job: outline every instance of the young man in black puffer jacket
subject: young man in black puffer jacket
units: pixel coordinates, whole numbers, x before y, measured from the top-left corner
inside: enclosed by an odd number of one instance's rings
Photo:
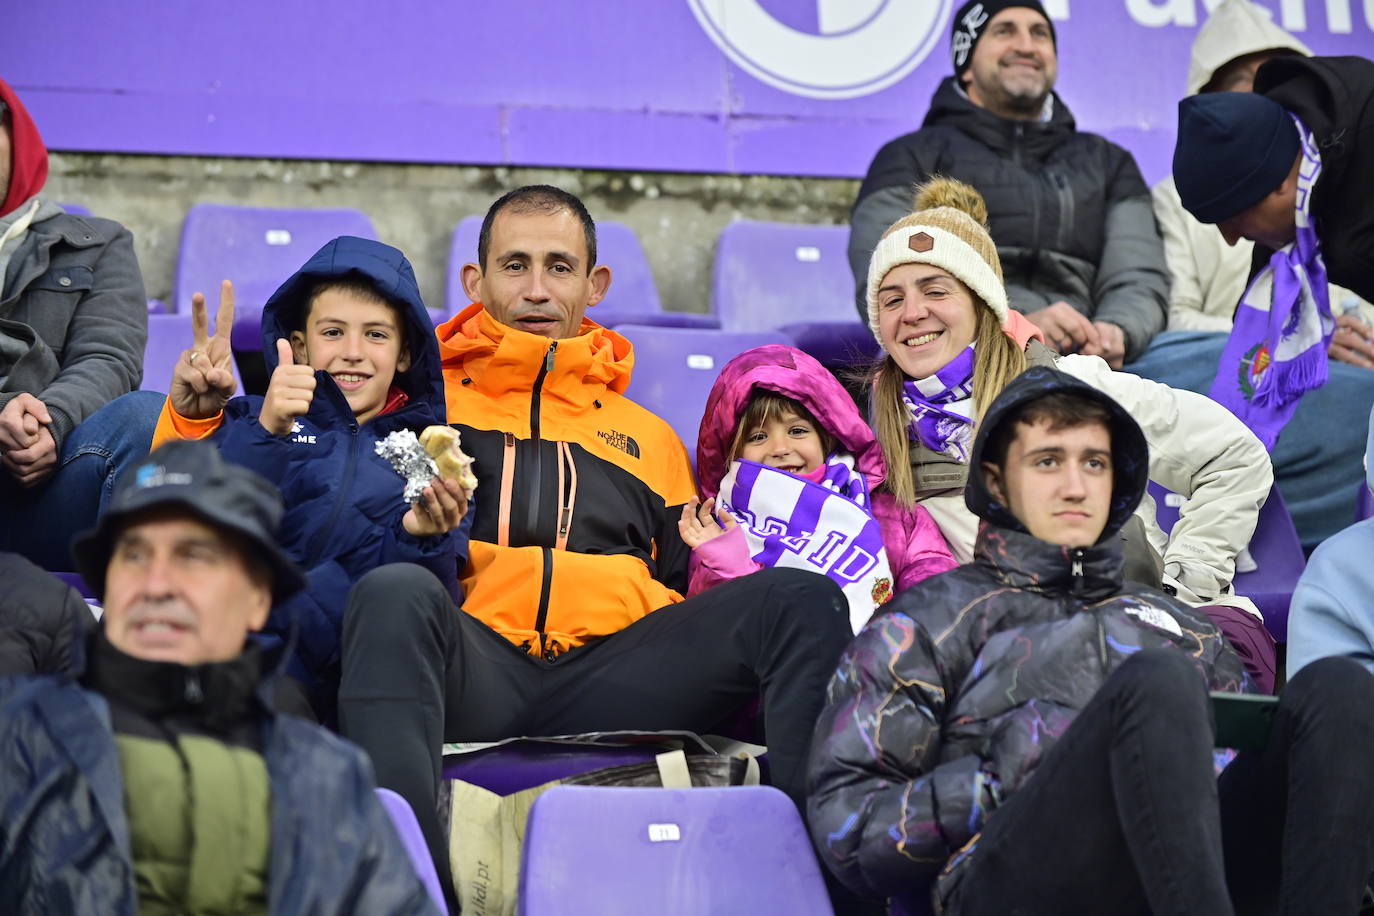
[[[842,658],[812,745],[809,821],[823,861],[851,889],[923,911],[927,901],[952,914],[1193,913],[1215,916],[1239,912],[1355,913],[1374,853],[1374,678],[1348,659],[1321,660],[1290,682],[1276,712],[1267,750],[1241,752],[1215,777],[1214,732],[1207,690],[1249,690],[1242,664],[1207,616],[1161,592],[1124,581],[1116,533],[1134,509],[1146,485],[1147,444],[1136,422],[1108,396],[1056,370],[1034,367],[1008,386],[987,411],[974,446],[966,501],[982,520],[973,563],[932,578],[905,592],[867,625]]]

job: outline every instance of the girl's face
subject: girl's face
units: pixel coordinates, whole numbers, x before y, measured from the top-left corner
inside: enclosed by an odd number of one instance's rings
[[[966,286],[941,268],[930,265],[913,263],[899,265],[887,273],[878,292],[879,332],[882,346],[909,378],[926,379],[945,366],[974,341],[976,333],[977,321],[974,298]]]
[[[737,457],[762,464],[795,474],[809,473],[820,467],[825,460],[822,440],[813,423],[792,411],[787,411],[779,415],[771,416],[760,425],[746,431]]]

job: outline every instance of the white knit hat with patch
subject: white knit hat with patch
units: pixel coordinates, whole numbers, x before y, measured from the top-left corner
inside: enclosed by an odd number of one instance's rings
[[[878,292],[888,272],[901,264],[918,263],[940,267],[962,282],[988,306],[1005,328],[1008,312],[1008,303],[999,256],[986,227],[986,206],[977,191],[970,186],[952,179],[936,177],[919,187],[916,194],[916,211],[898,221],[887,229],[871,256],[867,284],[867,304],[870,329],[880,341],[878,322]]]

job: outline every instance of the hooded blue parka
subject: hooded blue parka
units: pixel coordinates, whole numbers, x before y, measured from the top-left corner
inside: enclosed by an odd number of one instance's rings
[[[346,236],[328,242],[266,302],[262,317],[263,352],[269,375],[277,366],[276,341],[299,329],[310,292],[322,281],[352,277],[372,284],[401,314],[411,366],[392,382],[409,398],[404,405],[360,424],[329,372],[316,371],[317,385],[310,409],[285,437],[272,435],[257,421],[264,398],[250,395],[230,400],[215,438],[225,458],[254,470],[279,487],[286,509],[279,542],[307,574],[308,587],[275,609],[259,639],[269,648],[289,641],[293,626],[297,628],[295,647],[287,669],[307,686],[315,709],[326,720],[332,719],[337,690],[342,620],[348,589],[365,573],[386,563],[411,562],[431,570],[461,604],[456,570],[466,563],[468,535],[473,515],[471,504],[459,530],[443,536],[418,539],[403,530],[402,519],[409,507],[402,499],[404,482],[387,460],[377,455],[375,444],[395,430],[410,429],[418,434],[426,426],[446,423],[446,403],[437,342],[410,263],[399,250],[376,241]]]

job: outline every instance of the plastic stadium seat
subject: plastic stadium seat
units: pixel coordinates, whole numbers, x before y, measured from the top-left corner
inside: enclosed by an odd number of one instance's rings
[[[713,308],[722,328],[733,331],[780,330],[792,338],[800,348],[828,366],[868,363],[878,354],[878,346],[869,328],[859,320],[853,306],[854,286],[847,258],[849,227],[784,224],[741,220],[729,224],[722,232],[716,250],[713,283]]]
[[[626,395],[669,423],[686,445],[689,457],[694,465],[697,439],[702,416],[710,390],[721,369],[731,358],[748,349],[769,344],[791,345],[792,341],[786,335],[772,331],[746,333],[622,324],[616,331],[632,341],[635,353],[635,365]]]
[[[92,216],[90,209],[83,205],[68,203],[59,203],[58,205],[62,210],[71,215],[84,216]]]
[[[436,870],[415,815],[406,801],[395,792],[384,788],[376,788],[376,794],[390,817],[419,877],[440,912],[446,912],[446,907]]]
[[[1277,643],[1286,641],[1288,616],[1292,595],[1306,562],[1296,530],[1279,490],[1274,486],[1259,513],[1255,532],[1251,539],[1248,550],[1257,567],[1251,572],[1237,572],[1233,585],[1235,592],[1251,599],[1261,611],[1266,626]],[[1164,530],[1170,532],[1186,499],[1151,482],[1148,487],[1157,504],[1157,519]]]
[[[350,235],[371,239],[378,237],[370,219],[362,212],[350,209],[289,209],[203,204],[197,204],[188,212],[183,228],[176,275],[176,312],[190,314],[192,293],[203,292],[213,315],[222,279],[234,281],[237,316],[240,320],[259,314],[268,297],[324,244],[337,236]]]
[[[1362,521],[1374,515],[1374,493],[1371,492],[1367,483],[1362,482],[1359,486],[1359,490],[1357,496],[1355,522]]]
[[[148,338],[144,354],[142,383],[139,389],[167,393],[170,384],[174,367],[182,352],[194,343],[190,314],[148,314]],[[241,391],[242,386],[235,366],[235,375]],[[212,313],[210,318],[212,331],[214,318]]]
[[[522,856],[517,911],[522,916],[585,913],[613,916],[649,913],[669,916],[783,913],[798,916],[832,913],[815,855],[795,805],[781,791],[768,787],[665,789],[558,786],[538,797],[529,813]]]
[[[596,222],[599,263],[609,265],[612,271],[612,282],[606,298],[586,313],[590,319],[606,327],[617,328],[624,323],[673,327],[716,328],[718,324],[714,316],[695,313],[664,311],[645,251],[633,229],[624,224],[612,221]],[[454,232],[450,255],[447,289],[449,315],[455,314],[470,303],[462,288],[460,274],[463,265],[476,260],[482,216],[469,216],[460,221]]]

